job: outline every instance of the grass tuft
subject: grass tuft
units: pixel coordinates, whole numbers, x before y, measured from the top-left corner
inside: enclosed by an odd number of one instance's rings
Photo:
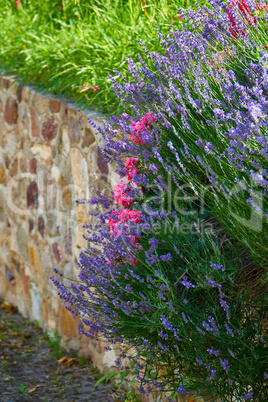
[[[126,56],[135,58],[140,49],[140,40],[144,41],[149,48],[153,47],[157,51],[160,42],[157,37],[156,24],[161,32],[166,33],[174,25],[180,26],[181,22],[178,13],[178,8],[195,4],[194,0],[54,0],[50,1],[26,0],[19,0],[19,7],[15,7],[13,1],[0,0],[0,72],[11,73],[24,83],[35,85],[39,90],[60,96],[71,98],[82,107],[94,106],[106,113],[118,112],[118,104],[107,75],[112,74],[114,69],[126,74]],[[98,90],[90,89],[97,86]]]

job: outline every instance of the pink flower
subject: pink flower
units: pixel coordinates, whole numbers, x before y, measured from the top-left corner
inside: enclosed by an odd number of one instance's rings
[[[97,86],[91,86],[90,89],[94,90],[92,91],[96,91],[100,88]]]
[[[108,225],[113,233],[117,235],[118,234],[121,232],[116,229],[116,226],[120,224],[120,220],[118,219],[113,219],[115,218],[119,218],[121,211],[112,211],[108,221]]]
[[[87,89],[87,85],[85,84],[84,83],[82,88],[85,89],[83,90]]]
[[[151,114],[147,113],[146,115],[142,117],[141,122],[148,127],[150,127],[153,123],[155,121],[155,117],[154,114]]]
[[[129,237],[131,243],[133,244],[137,244],[139,239],[138,237],[131,235]]]
[[[258,12],[259,11],[265,10],[263,11],[268,12],[268,5],[265,3],[256,3],[255,8]]]
[[[134,174],[139,174],[138,169],[137,170],[136,166],[138,162],[138,159],[136,158],[130,157],[132,158],[127,158],[125,164],[125,169],[127,172],[127,179],[132,181]]]
[[[142,138],[141,138],[143,134],[147,132],[147,127],[150,127],[155,120],[155,118],[154,114],[151,114],[147,113],[146,115],[141,118],[138,122],[132,121],[131,126],[132,129],[134,133],[129,135],[130,138],[135,144],[140,145],[145,145],[145,143]]]
[[[132,158],[127,158],[125,164],[125,169],[128,170],[130,169],[137,164],[138,160],[138,158],[130,157]]]
[[[132,121],[131,126],[133,130],[134,134],[130,134],[129,136],[130,138],[135,144],[140,145],[145,145],[145,143],[142,139],[141,137],[144,132],[146,132],[146,128],[145,125],[139,122]]]
[[[225,51],[221,51],[219,52],[214,54],[212,59],[209,62],[211,66],[218,70],[221,66],[222,69],[224,66],[224,62],[228,59],[226,58],[230,59],[233,55],[233,54],[230,50],[227,54]]]
[[[116,185],[114,191],[114,199],[117,204],[121,206],[128,207],[133,203],[133,202],[130,197],[126,194],[127,185],[126,184],[122,179],[121,182]]]
[[[141,222],[140,218],[141,214],[141,212],[134,209],[130,210],[130,211],[128,215],[130,221],[131,220],[132,222],[139,223]]]
[[[142,221],[139,219],[141,215],[141,212],[134,209],[131,210],[127,208],[123,210],[120,216],[120,218],[122,222],[126,222],[127,220],[127,218],[131,221],[135,223],[139,223]]]
[[[19,0],[16,0],[14,4],[15,7],[19,7],[20,3],[19,5]]]

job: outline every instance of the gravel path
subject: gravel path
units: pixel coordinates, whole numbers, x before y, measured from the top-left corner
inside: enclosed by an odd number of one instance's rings
[[[41,401],[46,402],[50,401],[73,402],[79,401],[96,402],[123,402],[127,397],[110,383],[98,385],[93,391],[94,384],[101,376],[89,361],[79,359],[75,357],[66,356],[60,349],[58,337],[50,338],[42,332],[39,328],[21,317],[13,307],[2,303],[0,309],[0,402],[27,401]]]

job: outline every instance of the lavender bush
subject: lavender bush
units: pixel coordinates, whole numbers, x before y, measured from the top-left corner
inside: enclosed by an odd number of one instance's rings
[[[159,34],[162,47],[162,53],[150,52],[144,47],[148,62],[140,56],[138,65],[129,59],[129,69],[133,77],[133,82],[126,82],[119,72],[112,81],[119,100],[125,107],[125,114],[112,118],[114,125],[106,124],[101,132],[105,141],[102,153],[108,163],[115,163],[120,180],[109,198],[100,193],[90,200],[79,200],[97,206],[91,214],[98,218],[99,224],[87,225],[88,248],[84,250],[78,262],[80,268],[79,283],[68,284],[52,279],[71,312],[81,315],[84,328],[80,331],[92,339],[102,336],[112,344],[122,343],[121,352],[116,364],[122,371],[122,381],[139,381],[141,393],[160,392],[170,401],[176,401],[178,396],[190,393],[215,401],[245,400],[268,401],[267,380],[267,285],[267,177],[267,101],[266,5],[244,0],[225,4],[219,1],[210,1],[210,7],[184,12],[185,26],[178,32],[175,28],[166,38]]]

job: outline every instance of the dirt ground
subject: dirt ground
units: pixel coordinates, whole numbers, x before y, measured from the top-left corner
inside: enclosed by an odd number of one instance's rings
[[[0,308],[0,402],[27,401],[51,401],[74,402],[78,401],[97,402],[122,402],[126,400],[125,392],[110,383],[101,383],[93,390],[96,381],[102,376],[90,361],[79,358],[74,355],[66,355],[66,352],[62,351],[59,344],[60,338],[56,333],[52,336],[43,333],[36,323],[31,323],[20,316],[15,308],[2,302]]]

